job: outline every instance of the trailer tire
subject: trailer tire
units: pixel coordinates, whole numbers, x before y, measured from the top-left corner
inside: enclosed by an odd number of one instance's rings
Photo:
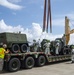
[[[12,47],[12,52],[14,53],[18,53],[20,48],[18,44],[13,44]]]
[[[9,71],[14,72],[14,71],[18,71],[20,68],[21,64],[19,59],[18,58],[14,58],[10,60],[9,63],[8,67]]]
[[[26,53],[28,48],[26,44],[22,44],[21,47],[21,52]]]
[[[39,66],[40,67],[45,65],[46,61],[45,56],[42,55],[38,57],[40,58],[37,59],[37,64],[36,62],[37,66]]]
[[[66,55],[67,54],[67,50],[65,49],[63,49],[63,55]]]
[[[25,62],[25,67],[26,69],[30,69],[34,66],[35,62],[33,57],[28,57],[24,60]]]

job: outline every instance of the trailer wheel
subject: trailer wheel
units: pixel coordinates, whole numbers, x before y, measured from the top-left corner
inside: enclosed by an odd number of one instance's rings
[[[63,55],[66,55],[67,54],[67,50],[65,49],[63,49]]]
[[[34,57],[27,57],[25,61],[25,67],[26,69],[30,69],[34,66],[35,62],[33,58]]]
[[[68,54],[71,54],[71,50],[68,50]]]
[[[26,44],[22,44],[21,47],[21,52],[25,53],[26,51],[27,53],[27,45]]]
[[[12,47],[12,52],[15,53],[19,52],[20,47],[19,46],[18,44],[13,44]]]
[[[9,66],[8,64],[9,71],[13,72],[19,70],[21,65],[20,60],[18,58],[14,58],[9,61]]]
[[[44,56],[39,56],[39,58],[37,60],[37,66],[39,66],[40,67],[45,65],[46,60]]]

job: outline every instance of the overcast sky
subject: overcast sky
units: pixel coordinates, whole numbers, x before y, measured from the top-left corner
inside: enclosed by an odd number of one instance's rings
[[[47,34],[47,35],[44,33],[42,33],[43,17],[43,10],[44,0],[0,0],[0,32],[17,32],[21,31],[22,33],[26,33],[28,38],[28,40],[32,41],[33,39],[46,38],[50,38],[48,39],[53,40],[58,37],[62,37],[63,33],[64,34],[65,16],[69,16],[68,17],[70,20],[73,25],[70,25],[71,29],[73,29],[74,28],[73,24],[74,26],[74,8],[73,10],[74,4],[74,0],[51,0],[51,4],[52,16],[52,26],[53,24],[52,30],[53,30],[51,35],[50,32]],[[73,37],[74,39],[74,34],[72,34],[70,40],[70,42],[68,43],[74,44],[74,42]],[[50,28],[49,30],[50,31]]]

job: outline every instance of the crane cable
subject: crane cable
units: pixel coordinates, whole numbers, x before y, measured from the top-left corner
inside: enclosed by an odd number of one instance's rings
[[[49,15],[50,17],[50,34],[52,31],[52,24],[51,20],[52,22],[51,15],[51,5],[50,0],[48,0],[48,9],[47,20],[47,32],[48,34],[48,29],[49,19]]]
[[[74,27],[74,25],[71,21],[70,19],[69,19],[72,26]],[[73,21],[74,21],[74,20],[73,19]]]
[[[45,31],[46,23],[46,6],[47,0],[44,0],[44,11],[43,22],[43,33]]]
[[[44,10],[43,23],[43,29],[41,34],[39,38],[39,40],[45,31],[48,33],[48,31],[49,19],[50,19],[50,34],[52,31],[52,24],[51,20],[52,22],[51,15],[51,5],[50,0],[48,0],[48,13],[47,10],[47,0],[44,0]],[[43,37],[46,38],[46,35]],[[50,18],[49,17],[50,15]]]
[[[50,5],[51,3],[50,3],[50,0],[48,0],[48,7],[47,7],[47,0],[44,0],[44,17],[43,17],[43,33],[45,31],[48,33],[48,25],[49,25],[49,19],[50,19],[50,32],[52,32],[52,22],[51,22],[52,20],[51,20],[51,5]],[[47,10],[49,11],[47,12]],[[50,18],[49,18],[50,15]],[[48,9],[47,9],[48,8]]]

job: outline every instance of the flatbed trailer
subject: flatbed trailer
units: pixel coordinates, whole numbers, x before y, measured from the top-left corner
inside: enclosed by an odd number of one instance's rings
[[[71,59],[71,55],[62,55],[54,56],[46,54],[43,52],[29,52],[25,53],[9,53],[5,55],[4,64],[4,69],[9,71],[13,71],[11,72],[16,71],[17,71],[21,68],[25,68],[30,69],[33,67],[35,66],[33,65],[39,66],[39,67],[43,66],[47,63],[60,61],[67,60]]]

